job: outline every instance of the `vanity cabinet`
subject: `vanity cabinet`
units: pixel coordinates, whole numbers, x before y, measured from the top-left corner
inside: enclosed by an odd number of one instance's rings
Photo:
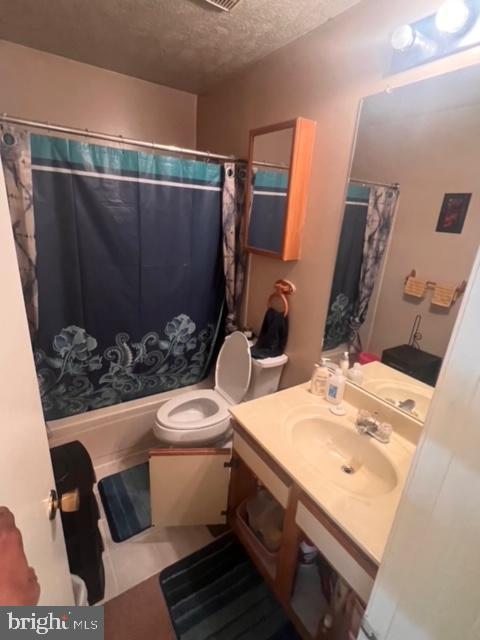
[[[150,494],[152,525],[165,527],[170,526],[185,526],[225,524],[230,475],[232,453],[230,448],[204,448],[180,449],[150,449],[149,456]]]
[[[320,613],[315,617],[314,603],[309,609],[310,615],[302,616],[296,601],[297,572],[300,542],[305,536],[310,539],[328,564],[349,586],[364,605],[369,599],[378,568],[377,564],[358,547],[329,517],[256,442],[240,425],[235,424],[231,475],[228,500],[228,523],[242,543],[265,580],[284,607],[301,637],[306,639],[327,638],[336,639],[338,629],[335,625],[328,634],[320,632]],[[274,562],[264,553],[251,532],[247,532],[238,512],[239,505],[257,490],[258,482],[268,491],[284,509],[283,533],[280,546]]]
[[[327,634],[320,631],[321,618],[319,602],[313,592],[312,604],[305,609],[298,601],[300,597],[298,563],[300,541],[306,537],[316,546],[326,562],[348,585],[362,603],[368,602],[378,567],[349,537],[294,481],[241,426],[233,421],[233,449],[155,449],[150,452],[150,467],[152,523],[159,526],[172,526],[228,523],[249,554],[257,568],[286,611],[301,637],[307,640],[319,638],[337,640],[336,626]],[[242,507],[246,500],[257,493],[259,485],[265,488],[283,509],[283,529],[278,552],[269,554],[242,517]],[[317,593],[321,597],[320,580]]]

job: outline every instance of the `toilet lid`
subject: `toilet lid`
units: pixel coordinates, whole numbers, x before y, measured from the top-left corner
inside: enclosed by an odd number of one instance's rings
[[[225,399],[233,404],[241,402],[246,394],[249,386],[251,373],[251,365],[250,348],[247,339],[243,333],[236,331],[226,338],[217,358],[215,377],[215,388]]]

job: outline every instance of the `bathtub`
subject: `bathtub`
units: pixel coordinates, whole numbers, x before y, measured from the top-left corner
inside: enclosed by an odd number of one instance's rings
[[[149,448],[161,446],[152,433],[152,429],[158,408],[169,399],[182,393],[196,389],[213,387],[213,379],[207,378],[201,383],[131,401],[52,421],[46,422],[50,448],[76,440],[80,441],[88,451],[95,467],[129,459],[145,459]]]

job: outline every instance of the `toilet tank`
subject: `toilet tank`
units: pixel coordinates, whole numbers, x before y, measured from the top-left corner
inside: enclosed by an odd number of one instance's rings
[[[285,353],[280,356],[262,359],[258,359],[252,358],[252,368],[251,379],[248,391],[245,397],[245,401],[251,400],[276,392],[278,389],[281,375],[284,367],[288,360],[288,356]]]

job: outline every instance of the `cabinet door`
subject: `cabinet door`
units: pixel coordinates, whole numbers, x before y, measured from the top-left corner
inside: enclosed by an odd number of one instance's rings
[[[156,526],[182,526],[226,524],[226,517],[231,453],[230,449],[204,448],[206,449],[155,449],[150,451],[150,485],[152,524]]]

